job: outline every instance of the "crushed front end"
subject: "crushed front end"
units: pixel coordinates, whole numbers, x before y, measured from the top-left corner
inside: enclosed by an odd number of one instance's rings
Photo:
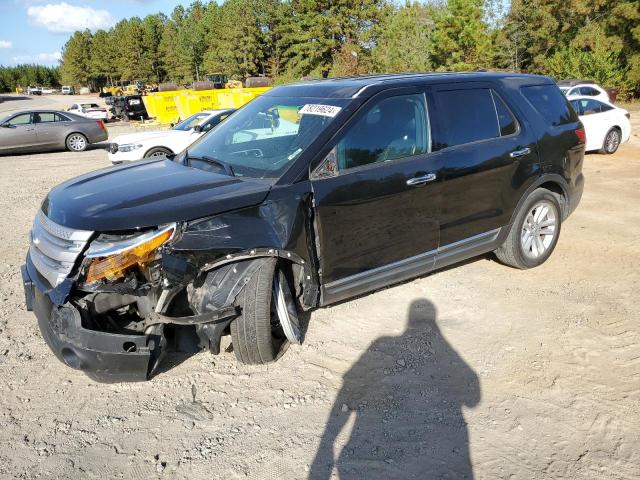
[[[146,380],[154,372],[167,349],[183,342],[179,334],[186,333],[197,348],[219,346],[219,338],[236,313],[232,305],[198,314],[189,310],[187,301],[176,297],[187,294],[183,284],[172,282],[162,273],[162,252],[182,235],[176,222],[150,229],[105,233],[71,229],[54,223],[40,210],[34,222],[29,250],[22,272],[27,308],[34,311],[44,339],[58,358],[70,367],[84,371],[94,380],[106,382]],[[166,312],[170,305],[174,312]]]

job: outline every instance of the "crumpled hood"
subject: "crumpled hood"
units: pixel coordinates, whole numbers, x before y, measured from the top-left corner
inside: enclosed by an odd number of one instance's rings
[[[252,179],[242,179],[196,169],[165,159],[140,161],[99,170],[74,178],[55,187],[50,191],[42,205],[43,212],[53,221],[69,228],[104,232],[154,226],[170,222],[190,220],[258,204],[264,200],[270,189],[269,182]]]
[[[191,131],[171,130],[167,130],[163,131],[158,131],[140,132],[122,135],[118,136],[113,139],[111,143],[115,143],[119,145],[126,144],[133,144],[142,142],[153,139],[171,137],[188,139],[191,135]]]

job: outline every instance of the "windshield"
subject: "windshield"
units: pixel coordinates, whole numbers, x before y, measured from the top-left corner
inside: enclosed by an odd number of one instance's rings
[[[194,167],[219,172],[223,163],[236,176],[244,176],[256,178],[279,178],[296,158],[323,132],[349,100],[300,97],[282,97],[262,96],[253,100],[235,113],[208,134],[202,137],[188,149],[188,158],[187,163]]]
[[[198,113],[189,117],[183,121],[179,123],[172,128],[174,130],[187,131],[200,124],[211,115],[208,113]]]

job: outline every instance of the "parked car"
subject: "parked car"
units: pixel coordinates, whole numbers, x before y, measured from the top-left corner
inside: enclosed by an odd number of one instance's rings
[[[51,110],[39,110],[14,113],[0,120],[0,154],[53,150],[63,148],[73,151],[83,151],[90,144],[106,140],[108,136],[107,130],[102,120],[93,120],[70,113]]]
[[[231,114],[233,109],[205,111],[195,114],[171,128],[170,130],[141,132],[119,136],[114,139],[109,148],[109,158],[113,164],[117,164],[147,158],[164,156],[180,152]]]
[[[596,84],[595,82],[586,80],[565,80],[558,82],[559,89],[568,97],[581,96],[586,96],[605,102],[615,101],[615,99],[610,99],[608,90]]]
[[[586,151],[598,150],[603,153],[612,154],[617,150],[620,144],[628,141],[631,133],[631,125],[629,112],[608,102],[597,100],[590,97],[570,97],[570,102],[584,126],[586,135]]]
[[[61,90],[61,94],[66,95],[73,95],[74,93],[74,87],[72,86],[62,86]]]
[[[27,89],[27,94],[30,95],[42,95],[42,91],[41,87],[33,86],[28,86]]]
[[[126,121],[131,120],[145,120],[149,118],[141,95],[129,95],[127,96],[110,96],[105,99],[106,103],[111,106],[110,111],[113,117]]]
[[[41,87],[41,94],[53,94],[55,90],[51,87]]]
[[[100,119],[107,122],[108,116],[106,108],[101,108],[98,104],[94,103],[74,103],[67,111],[84,117],[96,119]]]
[[[505,264],[523,269],[539,266],[549,258],[559,239],[562,223],[578,204],[583,190],[584,128],[558,87],[548,77],[477,72],[454,74],[406,74],[312,81],[277,87],[248,103],[173,159],[153,158],[88,173],[51,189],[34,221],[28,256],[22,270],[27,308],[34,311],[44,338],[61,361],[101,381],[140,380],[152,375],[166,350],[190,342],[218,354],[222,335],[231,334],[234,354],[241,363],[258,364],[274,361],[286,343],[302,341],[299,319],[302,312],[337,302],[491,251]],[[269,137],[250,130],[264,128],[264,118],[281,118],[298,125],[294,133]]]

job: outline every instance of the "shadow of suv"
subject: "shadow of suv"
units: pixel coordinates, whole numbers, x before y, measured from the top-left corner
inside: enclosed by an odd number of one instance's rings
[[[577,205],[583,190],[584,129],[554,82],[542,76],[479,73],[382,75],[312,81],[278,87],[257,98],[177,155],[140,161],[83,175],[55,187],[46,197],[34,223],[28,257],[22,269],[28,308],[33,308],[46,341],[61,360],[99,380],[143,380],[153,373],[167,349],[205,349],[218,354],[222,335],[231,334],[237,360],[247,363],[273,362],[288,342],[301,342],[300,316],[303,312],[371,291],[492,250],[507,265],[524,269],[540,265],[553,253],[562,223]]]

